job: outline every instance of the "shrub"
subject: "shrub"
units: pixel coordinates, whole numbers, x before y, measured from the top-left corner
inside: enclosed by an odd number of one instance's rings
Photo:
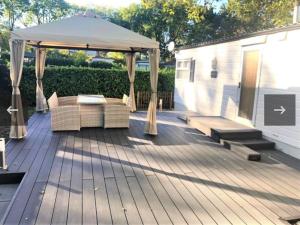
[[[103,69],[87,67],[46,67],[43,83],[44,85],[44,92],[47,99],[55,90],[59,96],[63,96],[83,94],[102,94],[108,97],[120,97],[125,93],[129,94],[129,83],[127,70],[108,69]],[[29,104],[34,105],[35,103],[35,89],[36,81],[34,67],[24,67],[23,72],[23,76],[20,87],[23,96]],[[160,72],[158,83],[158,91],[174,91],[174,72]],[[135,91],[150,91],[150,78],[149,72],[143,71],[136,71],[135,87]]]
[[[96,68],[111,69],[113,66],[113,64],[108,62],[98,61],[94,61],[96,62],[92,62],[88,65],[91,66],[89,67]]]

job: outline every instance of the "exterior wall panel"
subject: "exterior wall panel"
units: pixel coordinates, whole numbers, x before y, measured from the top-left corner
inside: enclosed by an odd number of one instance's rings
[[[179,60],[189,58],[196,60],[195,71],[195,81],[175,79],[175,109],[180,110],[188,110],[195,111],[207,116],[220,116],[237,121],[241,121],[237,118],[239,102],[239,89],[238,85],[241,80],[242,62],[243,49],[250,47],[261,48],[261,62],[260,73],[258,77],[257,99],[256,97],[253,126],[262,130],[264,135],[268,138],[276,141],[278,148],[300,158],[300,63],[299,59],[300,45],[300,29],[296,30],[266,35],[230,42],[189,49],[181,50],[176,53],[176,59]],[[296,126],[284,126],[276,127],[264,126],[264,94],[296,94]],[[211,78],[212,63],[213,59],[217,59],[217,68],[218,74],[217,78]]]

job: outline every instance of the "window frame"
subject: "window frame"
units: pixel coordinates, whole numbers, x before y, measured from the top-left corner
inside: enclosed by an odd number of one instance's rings
[[[176,74],[175,72],[176,79],[183,80],[190,80],[191,73],[190,75],[191,67],[191,63],[193,59],[191,58],[186,58],[184,59],[180,59],[176,60]],[[184,78],[178,77],[178,71],[184,71],[188,73],[188,75]],[[186,63],[188,64],[186,66],[182,66]],[[180,66],[178,65],[181,64]]]

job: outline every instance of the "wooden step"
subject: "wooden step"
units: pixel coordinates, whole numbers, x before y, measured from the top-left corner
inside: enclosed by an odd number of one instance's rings
[[[257,150],[270,149],[274,149],[275,147],[275,143],[264,139],[252,139],[248,140],[242,140],[239,142],[246,146],[252,149]]]
[[[221,140],[219,139],[233,140],[238,139],[242,140],[249,139],[261,139],[262,137],[262,131],[254,129],[228,129],[230,130],[214,129],[212,127],[211,132],[211,138],[218,142]]]
[[[253,161],[260,161],[261,159],[261,154],[242,144],[237,142],[226,140],[221,140],[225,148],[229,149],[238,155],[246,159],[246,160]]]
[[[235,142],[235,143],[239,143],[252,149],[257,150],[261,150],[274,149],[275,147],[275,143],[264,139],[247,139],[243,140],[237,139],[232,139],[234,140],[229,140]]]

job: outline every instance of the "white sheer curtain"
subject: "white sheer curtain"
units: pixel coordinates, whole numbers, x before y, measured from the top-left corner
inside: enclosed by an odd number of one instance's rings
[[[25,41],[21,40],[10,40],[9,45],[10,43],[10,76],[12,87],[12,103],[11,108],[12,110],[11,115],[11,119],[10,138],[23,138],[27,134],[26,127],[24,121],[22,102],[21,96],[19,88],[20,83],[22,75],[23,63],[25,47]]]
[[[45,65],[46,55],[46,49],[44,48],[36,48],[36,61],[35,65],[36,79],[36,111],[46,111],[48,108],[47,104],[46,99],[43,92],[43,85],[42,81],[44,74]]]
[[[129,95],[131,103],[130,105],[131,109],[131,112],[135,112],[136,110],[136,105],[134,89],[135,71],[136,56],[135,53],[127,53],[126,56],[126,62],[128,71],[128,75],[130,83],[130,91]]]
[[[151,92],[151,97],[150,102],[148,107],[147,118],[147,119],[144,132],[151,135],[157,135],[156,113],[157,103],[157,92],[158,74],[159,66],[160,50],[158,49],[151,49],[150,51],[149,49],[150,68],[150,72]]]

